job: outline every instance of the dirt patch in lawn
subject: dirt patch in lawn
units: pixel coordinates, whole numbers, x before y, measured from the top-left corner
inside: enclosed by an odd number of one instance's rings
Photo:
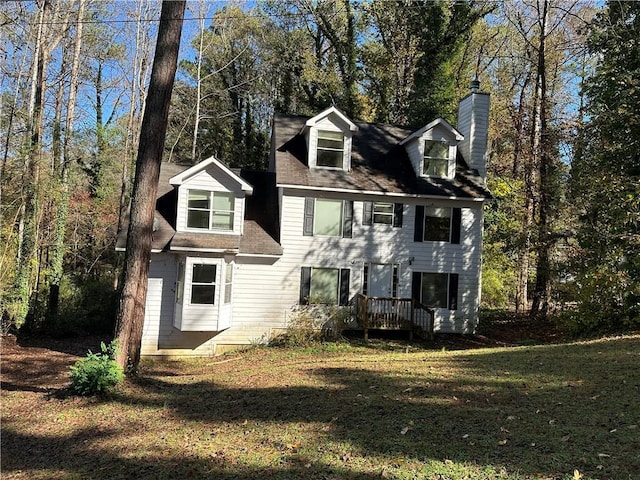
[[[0,349],[1,365],[0,381],[2,390],[15,391],[49,392],[62,387],[69,382],[69,367],[86,354],[88,350],[99,351],[101,338],[94,336],[90,336],[59,339],[40,337],[17,337],[13,335],[2,336]]]

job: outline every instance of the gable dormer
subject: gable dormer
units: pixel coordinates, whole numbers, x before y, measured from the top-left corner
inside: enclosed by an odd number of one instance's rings
[[[252,186],[215,158],[211,157],[169,179],[170,184],[178,188],[178,196],[176,222],[176,232],[230,234],[241,235],[243,231],[245,204],[245,197],[252,194],[253,190]]]
[[[414,171],[418,177],[429,178],[444,178],[451,179],[455,177],[456,168],[457,144],[465,138],[462,134],[445,120],[440,118],[432,122],[413,133],[399,143],[404,146],[411,161]]]
[[[301,132],[304,136],[307,146],[309,168],[329,169],[349,171],[351,167],[351,150],[353,133],[359,129],[354,123],[335,107],[332,107],[307,120]]]

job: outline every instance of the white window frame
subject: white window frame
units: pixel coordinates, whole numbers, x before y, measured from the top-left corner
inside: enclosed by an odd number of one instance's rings
[[[339,305],[340,301],[340,268],[312,267],[311,267],[310,277],[309,296],[309,302],[314,303],[334,305]],[[314,296],[313,288],[314,282],[314,275],[319,271],[323,271],[335,273],[336,277],[335,302],[331,298],[332,302],[318,301],[319,300],[326,300],[322,298],[318,298]]]
[[[423,242],[432,242],[451,243],[451,239],[453,228],[452,224],[453,214],[453,209],[450,207],[424,207],[423,232]],[[440,218],[436,216],[427,214],[429,210],[448,210],[449,213],[448,218],[449,222],[448,233],[448,238],[445,240],[439,239],[435,239],[437,240],[427,238],[428,229],[427,228],[427,218]]]
[[[395,207],[394,203],[384,202],[373,202],[372,211],[372,224],[379,224],[384,225],[393,226],[394,222],[395,211]],[[380,206],[387,206],[390,208],[390,212],[376,212],[376,208]],[[376,221],[376,215],[381,216],[384,218],[389,218],[389,222]]]
[[[214,263],[199,261],[195,261],[189,264],[191,268],[189,286],[189,305],[196,306],[217,306],[216,297],[218,293],[218,288],[219,263]],[[213,287],[212,303],[195,303],[193,300],[193,286],[208,286]],[[194,282],[194,272],[197,266],[214,267],[214,277],[212,282]]]
[[[340,200],[320,198],[316,198],[314,204],[313,234],[313,236],[341,237],[342,237],[343,233],[344,213],[344,201]],[[331,203],[340,204],[340,213],[338,223],[338,231],[336,234],[322,233],[318,232],[317,227],[318,217],[319,219],[318,210],[318,206],[322,203]]]
[[[221,232],[233,232],[235,225],[235,212],[236,198],[234,192],[227,192],[198,189],[187,189],[186,212],[185,222],[187,230]],[[189,225],[189,215],[191,211],[208,212],[208,228],[198,227]],[[190,207],[189,204],[191,192],[207,193],[208,197],[208,207],[204,208]],[[228,210],[214,209],[214,199],[216,195],[221,196],[228,196],[231,200],[231,208]],[[224,228],[214,227],[213,221],[215,214],[228,214],[230,221],[230,228]]]
[[[224,281],[224,298],[223,303],[228,304],[232,303],[232,288],[233,290],[234,264],[232,263],[226,263],[224,270],[225,274]]]
[[[177,266],[176,283],[176,298],[175,302],[178,304],[183,304],[184,298],[185,277],[186,267],[185,263],[183,261],[179,261]]]
[[[421,303],[429,307],[441,309],[449,309],[449,302],[450,294],[449,290],[450,282],[450,273],[434,272],[421,272],[421,278],[420,301]],[[425,275],[433,275],[442,276],[445,280],[445,287],[444,306],[439,306],[431,305],[427,304],[424,300],[424,288],[426,284],[425,279]]]
[[[318,168],[341,170],[345,170],[345,155],[347,139],[344,132],[337,130],[321,129],[317,129],[315,155],[316,153],[315,166]],[[322,165],[319,163],[321,150],[329,152],[340,152],[341,156],[340,165],[336,166],[330,165]],[[320,145],[320,141],[323,140],[338,141],[334,138],[330,138],[330,135],[340,135],[342,138],[342,148],[322,147]],[[322,137],[324,133],[325,137]]]
[[[422,159],[421,166],[422,176],[426,177],[441,178],[451,178],[452,164],[455,160],[455,149],[445,141],[426,138],[422,140]],[[427,173],[425,166],[428,160],[442,161],[446,161],[446,171],[444,175],[439,175]],[[447,157],[433,157],[427,155],[427,144],[437,144],[439,143],[447,147]]]

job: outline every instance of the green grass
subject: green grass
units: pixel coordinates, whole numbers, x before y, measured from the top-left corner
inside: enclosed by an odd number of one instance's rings
[[[105,399],[56,398],[39,391],[2,391],[2,478],[21,479],[171,479],[194,478],[237,479],[578,479],[607,479],[624,480],[640,478],[640,336],[571,344],[448,352],[423,351],[398,345],[394,349],[347,346],[298,350],[257,349],[224,358],[144,362],[139,379],[129,382]]]

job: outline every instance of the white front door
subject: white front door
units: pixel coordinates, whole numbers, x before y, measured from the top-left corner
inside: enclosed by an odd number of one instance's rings
[[[368,270],[368,295],[372,297],[392,297],[392,283],[393,265],[387,264],[370,264]]]

